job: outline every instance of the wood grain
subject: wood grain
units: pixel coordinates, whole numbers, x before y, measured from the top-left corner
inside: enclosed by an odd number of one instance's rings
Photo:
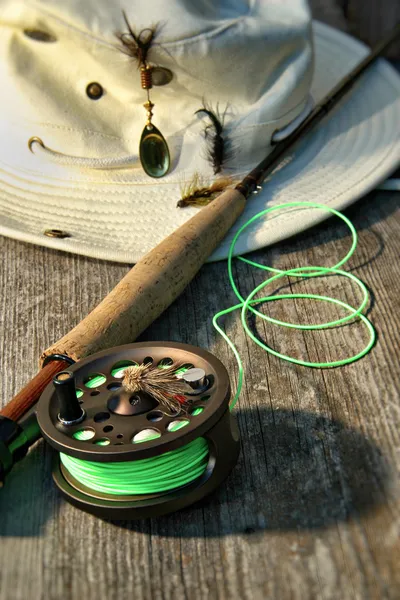
[[[372,194],[347,211],[360,233],[359,248],[349,267],[369,285],[374,294],[370,316],[379,334],[378,343],[368,357],[345,368],[322,371],[288,365],[264,353],[243,335],[237,315],[227,319],[224,326],[237,344],[246,369],[245,388],[237,409],[242,439],[241,460],[224,486],[206,502],[169,517],[119,525],[100,521],[62,502],[51,481],[50,449],[40,442],[11,475],[0,497],[0,598],[17,600],[29,597],[70,600],[80,597],[110,598],[134,595],[136,599],[247,598],[398,599],[400,592],[400,579],[398,570],[400,517],[398,472],[400,435],[399,362],[396,356],[399,345],[400,212],[397,194],[383,192]],[[127,271],[129,267],[63,254],[2,238],[1,302],[3,319],[1,341],[3,403],[34,374],[40,346],[60,337],[94,307]],[[211,326],[211,314],[235,301],[228,285],[225,262],[205,266],[180,298],[141,337],[147,340],[167,339],[193,343],[210,349],[225,363],[235,384],[237,373],[234,358]],[[252,254],[252,258],[276,266],[333,263],[350,247],[346,228],[332,220],[292,240]],[[323,333],[287,332],[257,323],[257,331],[275,348],[318,360],[361,348],[366,334],[358,325]],[[323,306],[298,303],[270,306],[270,313],[284,319],[326,319],[334,314]],[[326,281],[313,280],[312,290],[330,292],[353,303],[360,299],[352,287],[333,277]],[[247,265],[237,262],[234,271],[244,293],[262,280],[262,275]],[[311,290],[311,282],[297,282],[294,289]]]

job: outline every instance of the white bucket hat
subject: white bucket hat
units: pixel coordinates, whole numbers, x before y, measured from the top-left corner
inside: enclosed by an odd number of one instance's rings
[[[176,207],[183,186],[196,172],[211,182],[215,176],[206,156],[204,128],[208,123],[203,114],[194,115],[204,102],[225,112],[225,134],[234,149],[226,170],[238,181],[272,149],[271,141],[284,135],[306,115],[312,100],[317,101],[368,52],[366,47],[343,33],[311,20],[305,0],[256,0],[250,4],[241,0],[114,0],[0,0],[0,212],[0,233],[24,241],[98,258],[134,263],[199,209]],[[343,103],[298,147],[292,160],[264,185],[264,189],[250,199],[238,226],[267,206],[284,201],[316,201],[341,210],[386,178],[400,162],[400,76],[383,60],[370,69]],[[146,120],[146,93],[141,87],[138,66],[123,52],[115,34],[127,31],[123,10],[136,33],[159,22],[159,33],[149,54],[149,62],[160,67],[167,84],[152,87],[153,121],[168,143],[172,162],[168,175],[154,180],[143,171],[139,158],[139,142]],[[277,241],[302,230],[323,218],[308,209],[296,210],[257,222],[238,242],[236,252],[243,253]],[[233,231],[210,259],[226,258]],[[38,137],[29,150],[28,139]]]

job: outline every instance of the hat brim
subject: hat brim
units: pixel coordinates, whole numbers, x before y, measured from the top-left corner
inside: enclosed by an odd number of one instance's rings
[[[244,214],[209,260],[213,261],[225,259],[235,232],[252,216],[270,206],[284,202],[305,201],[322,203],[338,210],[343,209],[375,187],[392,173],[400,162],[400,76],[386,61],[380,60],[373,65],[341,103],[296,149],[290,161],[267,181],[260,192],[249,199]],[[149,250],[191,216],[196,209],[175,209],[181,187],[176,179],[144,185],[94,185],[84,195],[70,182],[54,183],[47,198],[35,191],[35,184],[29,185],[19,177],[12,178],[0,163],[0,234],[27,242],[97,258],[126,263],[135,263]],[[343,33],[319,22],[314,22],[315,54],[316,60],[312,91],[313,98],[318,101],[368,53],[368,48],[358,41]],[[243,254],[282,240],[318,223],[328,216],[324,211],[295,208],[281,212],[275,212],[256,222],[238,240],[235,254]],[[44,236],[44,229],[65,229],[71,236],[64,239]]]

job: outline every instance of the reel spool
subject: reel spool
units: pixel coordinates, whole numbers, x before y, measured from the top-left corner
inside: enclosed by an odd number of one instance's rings
[[[178,510],[200,500],[215,489],[226,478],[236,462],[239,454],[239,433],[236,421],[229,411],[230,386],[228,373],[220,361],[207,351],[193,346],[177,343],[149,342],[124,345],[97,353],[77,363],[55,377],[55,381],[45,389],[38,404],[37,417],[42,434],[52,447],[62,453],[54,462],[53,477],[57,486],[66,499],[76,506],[99,517],[116,520],[135,519],[158,516]],[[103,462],[112,470],[124,469],[124,463],[145,468],[146,463],[135,463],[144,459],[152,459],[151,464],[173,460],[175,469],[181,470],[182,452],[187,452],[189,444],[201,444],[203,449],[202,463],[197,462],[192,468],[190,461],[185,466],[187,483],[174,486],[174,473],[166,477],[170,487],[155,493],[126,494],[105,492],[71,473],[74,459],[79,459],[79,469],[92,465],[95,470]],[[185,377],[190,392],[184,396],[189,401],[188,410],[173,414],[164,409],[154,397],[144,393],[129,394],[122,384],[125,368],[150,363],[160,368],[176,365],[179,378]],[[73,394],[71,403],[71,385]]]

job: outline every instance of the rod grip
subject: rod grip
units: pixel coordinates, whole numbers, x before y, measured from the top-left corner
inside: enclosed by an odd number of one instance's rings
[[[134,341],[183,291],[244,210],[246,199],[238,190],[229,189],[200,211],[159,244],[139,261],[97,307],[71,331],[43,353],[41,360],[52,354],[66,355],[75,361],[106,348]]]
[[[47,363],[36,375],[11,401],[0,410],[0,417],[5,417],[14,421],[18,421],[36,402],[45,388],[51,381],[54,375],[58,372],[69,366],[69,363],[61,360],[58,360]]]

